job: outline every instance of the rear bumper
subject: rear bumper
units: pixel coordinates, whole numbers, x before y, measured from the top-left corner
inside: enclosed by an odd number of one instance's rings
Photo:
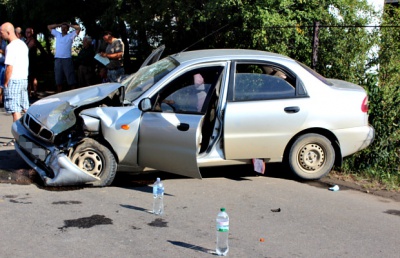
[[[366,126],[336,130],[334,132],[339,141],[342,155],[344,157],[351,155],[367,147],[374,141],[375,137],[375,131],[373,127],[369,125]]]
[[[21,123],[19,120],[12,124],[12,133],[16,141],[15,148],[18,153],[30,167],[36,170],[46,185],[52,186],[73,185],[78,185],[101,180],[97,177],[92,175],[81,169],[73,163],[71,161],[66,155],[53,146],[45,142],[37,140],[38,141],[32,139],[29,132]]]

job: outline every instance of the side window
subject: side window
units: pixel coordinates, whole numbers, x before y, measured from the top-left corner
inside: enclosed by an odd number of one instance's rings
[[[175,79],[167,85],[159,92],[155,107],[155,110],[163,112],[186,113],[204,113],[207,109],[208,103],[224,67],[208,67],[206,68],[202,68],[189,71]]]
[[[283,70],[271,65],[237,64],[234,79],[234,84],[233,99],[237,101],[254,100],[263,100],[295,97],[296,93],[295,86],[295,79],[289,74]]]

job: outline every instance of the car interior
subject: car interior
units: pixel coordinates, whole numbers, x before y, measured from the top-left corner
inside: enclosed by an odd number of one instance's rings
[[[154,108],[155,111],[163,112],[167,112],[204,115],[202,130],[202,141],[199,152],[200,153],[204,152],[208,147],[212,136],[216,118],[216,109],[218,105],[218,100],[222,77],[223,66],[211,66],[192,70],[178,77],[171,82],[158,93]]]
[[[263,100],[285,98],[295,97],[296,93],[295,86],[295,78],[281,68],[271,65],[266,65],[246,63],[241,63],[236,65],[235,81],[233,94],[234,94],[234,101],[259,100]]]

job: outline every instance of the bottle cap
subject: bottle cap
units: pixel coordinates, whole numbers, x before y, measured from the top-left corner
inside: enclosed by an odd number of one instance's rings
[[[223,212],[225,211],[225,208],[221,208],[220,211]]]
[[[158,176],[157,181],[160,181],[160,178]]]

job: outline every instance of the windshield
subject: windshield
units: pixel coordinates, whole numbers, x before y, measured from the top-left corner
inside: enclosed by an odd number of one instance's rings
[[[177,65],[176,61],[170,58],[165,58],[151,65],[142,68],[135,73],[123,80],[121,83],[126,88],[125,95],[126,100],[131,102],[136,99],[175,68]]]
[[[323,76],[318,73],[314,70],[304,64],[300,62],[296,62],[299,64],[310,73],[315,77],[325,84],[329,86],[330,86],[334,85],[330,82]]]

